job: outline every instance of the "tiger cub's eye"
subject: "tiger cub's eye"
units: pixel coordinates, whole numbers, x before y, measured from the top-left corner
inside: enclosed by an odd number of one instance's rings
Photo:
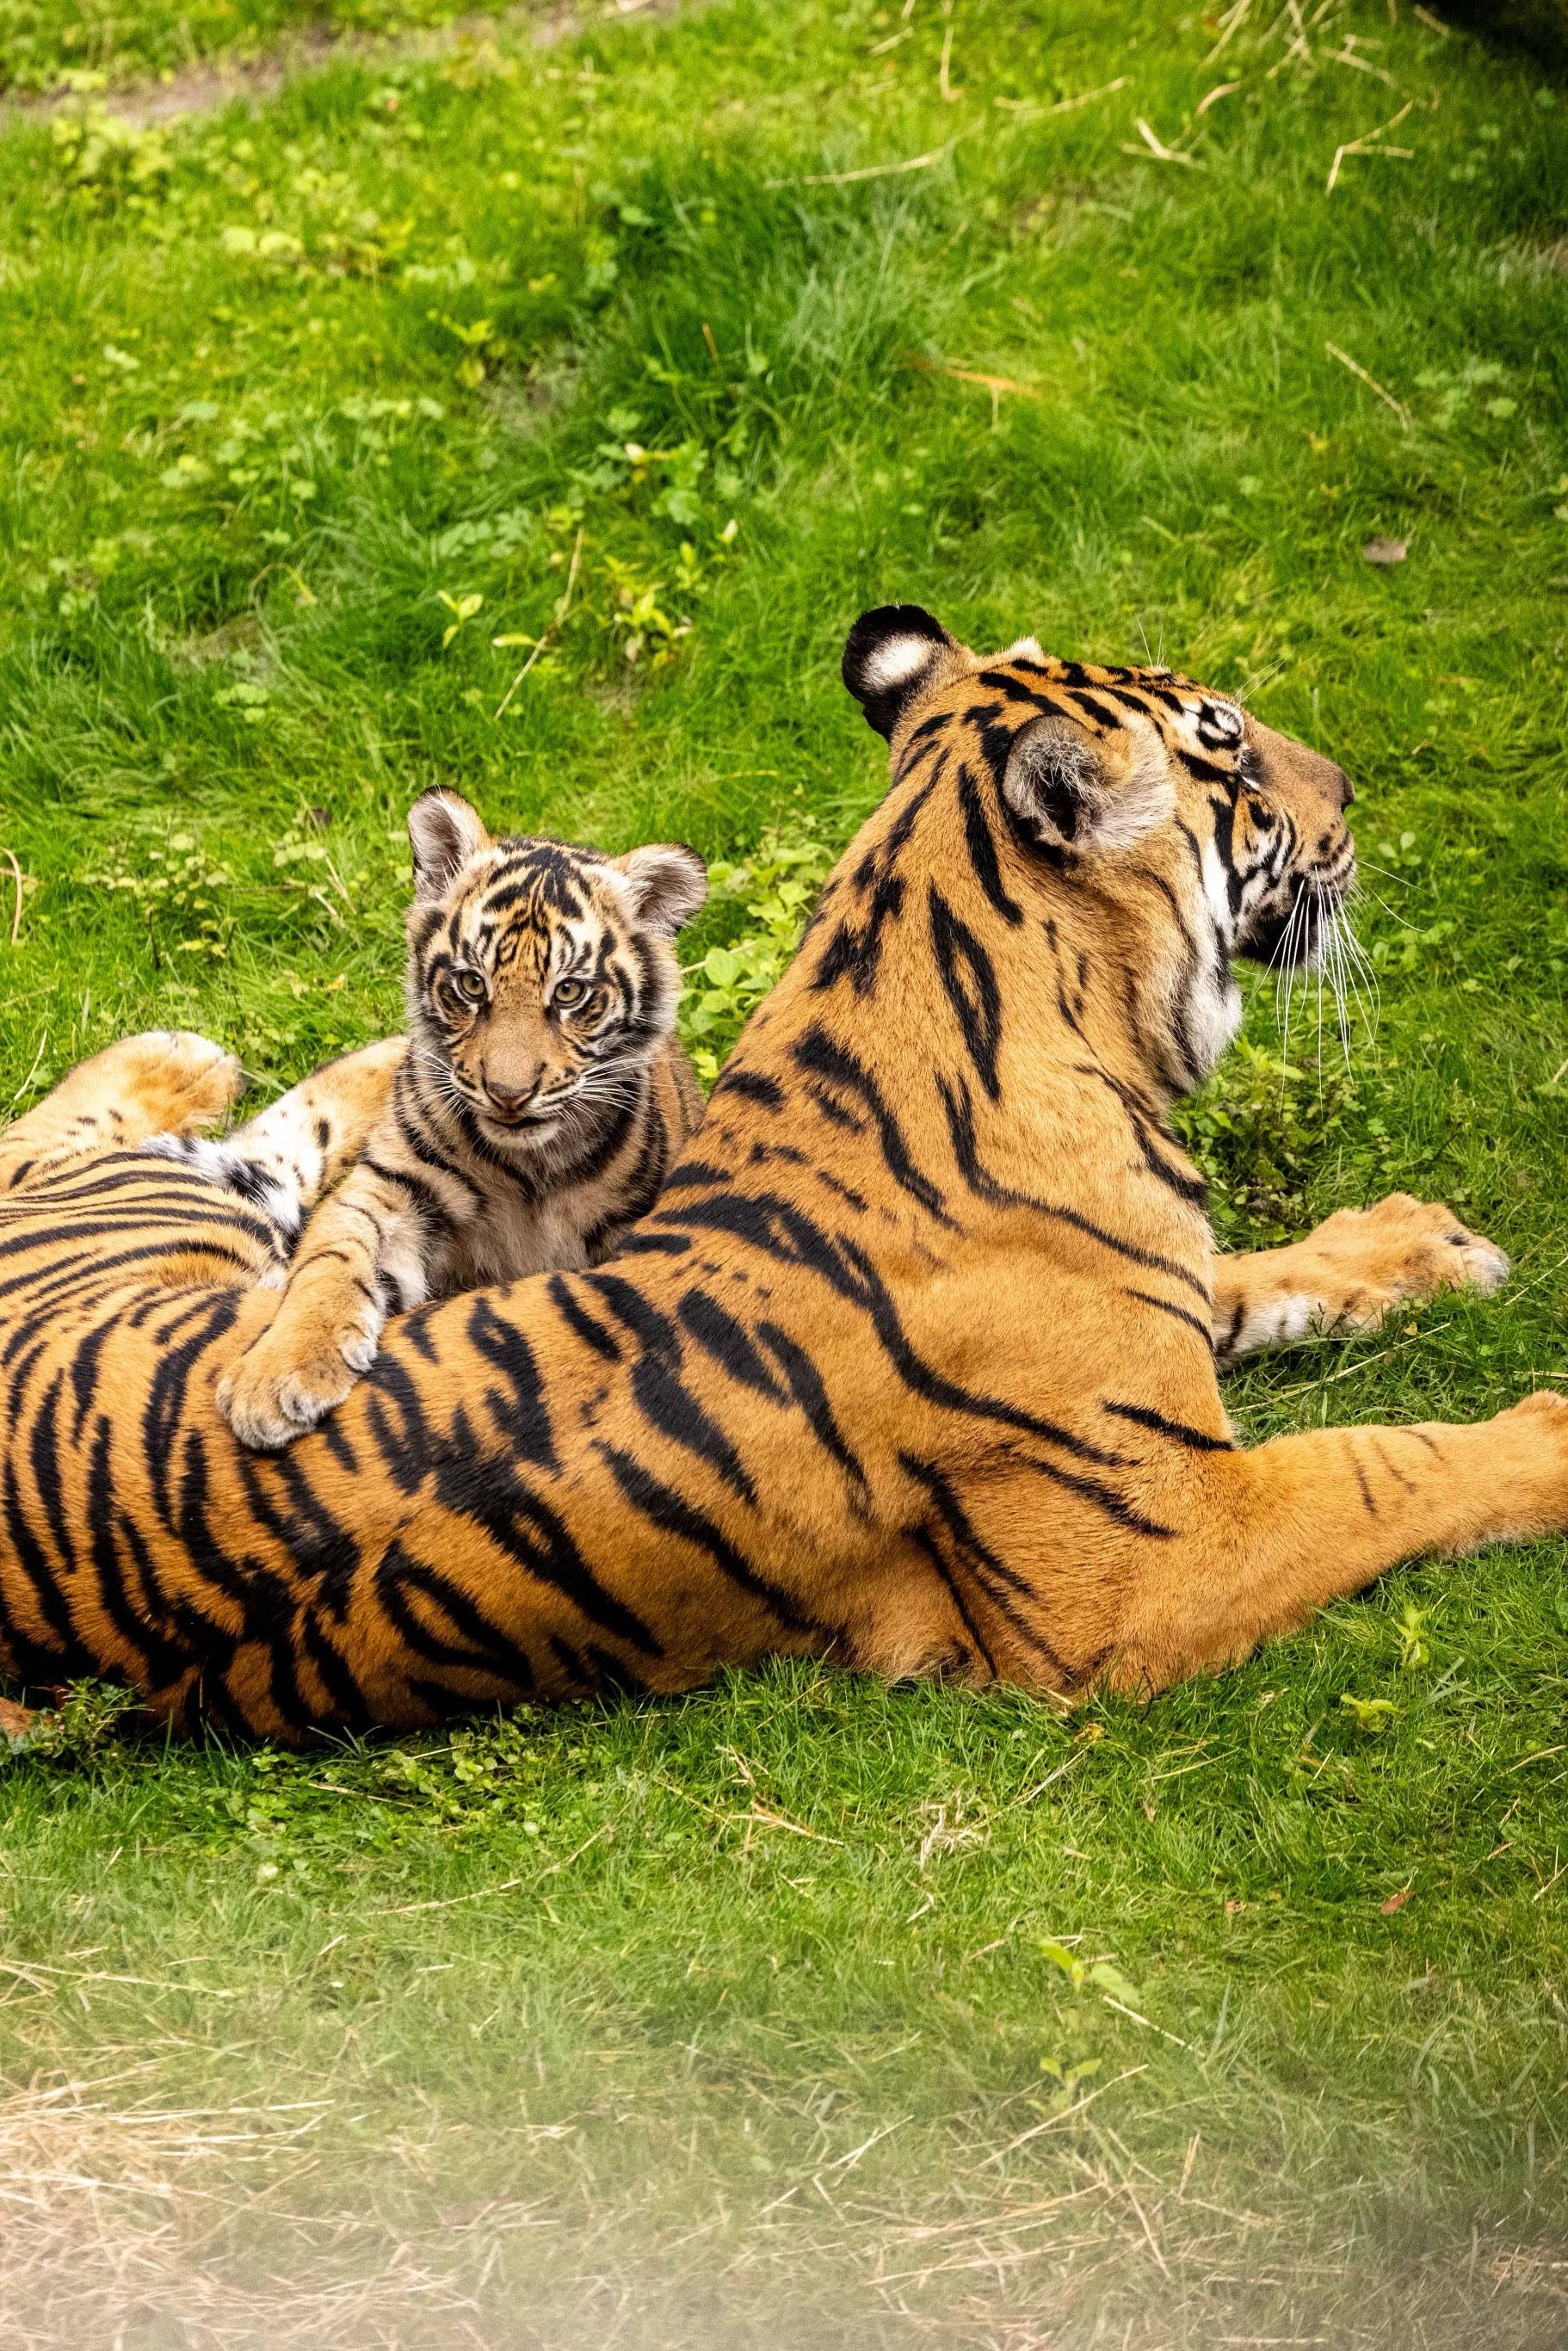
[[[486,983],[481,974],[472,969],[459,968],[448,974],[448,982],[454,993],[463,1001],[470,1005],[477,1005],[485,1000],[486,994]]]
[[[557,984],[551,998],[552,1005],[569,1009],[582,1004],[589,993],[588,986],[582,980],[565,979]]]

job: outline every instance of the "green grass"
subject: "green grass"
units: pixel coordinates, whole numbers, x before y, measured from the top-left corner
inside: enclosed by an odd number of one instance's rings
[[[0,614],[0,839],[27,879],[0,1003],[0,1099],[24,1105],[79,1053],[153,1021],[196,1024],[235,1043],[264,1090],[396,1019],[405,804],[426,783],[456,781],[497,819],[624,844],[666,831],[745,862],[764,841],[834,849],[879,790],[877,750],[835,679],[842,630],[864,603],[914,596],[978,643],[1032,630],[1060,652],[1135,659],[1147,643],[1340,757],[1354,777],[1382,1016],[1344,1071],[1299,1002],[1287,1061],[1270,989],[1253,988],[1248,1046],[1187,1114],[1230,1243],[1264,1240],[1399,1184],[1447,1198],[1516,1257],[1514,1289],[1348,1349],[1263,1364],[1229,1390],[1249,1435],[1337,1417],[1478,1416],[1563,1371],[1568,328],[1566,100],[1531,68],[1368,1],[1330,10],[1307,67],[1259,10],[1228,40],[1155,5],[915,7],[836,2],[609,27],[543,58],[509,47],[301,78],[274,103],[149,134],[14,122],[0,140],[4,611]],[[883,1688],[791,1667],[664,1705],[573,1712],[312,1759],[135,1745],[85,1699],[58,1753],[22,1752],[0,1779],[0,2061],[6,2344],[866,2346],[928,2340],[1007,2351],[1278,2341],[1544,2351],[1568,2326],[1564,1895],[1568,1598],[1561,1544],[1406,1573],[1218,1684],[1063,1722],[1019,1698]],[[718,896],[695,953],[788,929],[769,860]],[[744,982],[721,956],[693,997],[721,1047]],[[1413,100],[1387,157],[1333,156]],[[935,155],[919,169],[831,185],[821,176]],[[1396,567],[1361,559],[1374,536],[1409,543]],[[1136,119],[1202,167],[1155,161]],[[1008,379],[999,396],[919,360]]]

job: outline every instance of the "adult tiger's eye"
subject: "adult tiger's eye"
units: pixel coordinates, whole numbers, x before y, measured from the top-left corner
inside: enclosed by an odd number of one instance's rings
[[[486,984],[482,976],[475,970],[461,968],[448,974],[450,987],[463,1001],[471,1005],[477,1005],[485,1000],[486,993]]]
[[[566,979],[558,984],[552,994],[552,1003],[564,1008],[570,1008],[581,1003],[588,994],[587,985],[580,980]]]

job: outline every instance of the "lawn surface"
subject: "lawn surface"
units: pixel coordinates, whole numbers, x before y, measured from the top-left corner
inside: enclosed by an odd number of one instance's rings
[[[1270,987],[1253,987],[1247,1041],[1187,1116],[1228,1242],[1265,1241],[1400,1184],[1448,1200],[1516,1258],[1511,1292],[1247,1373],[1229,1397],[1249,1437],[1333,1418],[1476,1416],[1563,1373],[1568,508],[1568,95],[1398,1],[1184,16],[1161,5],[714,5],[612,25],[542,54],[517,30],[416,62],[340,60],[263,106],[133,133],[83,103],[1,134],[0,1105],[23,1106],[85,1050],[154,1022],[222,1035],[267,1091],[396,1019],[408,799],[450,780],[501,820],[605,841],[684,835],[727,866],[695,947],[691,1034],[716,1056],[794,930],[802,894],[879,790],[878,750],[836,681],[842,631],[863,604],[915,597],[967,636],[1118,661],[1150,646],[1338,756],[1354,775],[1382,1011],[1343,1060],[1299,998],[1286,1050]],[[1568,2332],[1568,1589],[1561,1544],[1405,1573],[1217,1685],[1061,1720],[1019,1698],[881,1687],[793,1667],[662,1705],[569,1712],[311,1758],[137,1745],[92,1696],[0,1773],[0,2339],[26,2346],[1559,2346]],[[0,12],[13,78],[85,13],[40,1]]]

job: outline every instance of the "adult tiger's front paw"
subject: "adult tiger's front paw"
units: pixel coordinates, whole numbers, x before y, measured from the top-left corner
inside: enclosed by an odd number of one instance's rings
[[[1502,1531],[1516,1535],[1560,1534],[1568,1531],[1568,1398],[1555,1390],[1538,1390],[1494,1417],[1490,1426],[1500,1440],[1496,1468],[1500,1487],[1508,1496],[1509,1512]]]
[[[126,1040],[99,1058],[107,1061],[113,1056],[123,1065],[150,1132],[186,1132],[218,1122],[245,1092],[246,1081],[238,1058],[196,1032],[160,1029]]]
[[[1312,1239],[1325,1248],[1343,1279],[1343,1290],[1324,1316],[1325,1327],[1344,1331],[1374,1329],[1396,1305],[1427,1301],[1448,1288],[1474,1288],[1488,1295],[1501,1287],[1511,1269],[1502,1249],[1465,1227],[1441,1203],[1423,1203],[1406,1194],[1394,1194],[1366,1210],[1343,1210],[1329,1218]]]
[[[376,1336],[355,1325],[302,1347],[282,1315],[220,1381],[215,1394],[218,1408],[239,1441],[254,1450],[277,1450],[314,1427],[348,1395],[376,1352]]]

